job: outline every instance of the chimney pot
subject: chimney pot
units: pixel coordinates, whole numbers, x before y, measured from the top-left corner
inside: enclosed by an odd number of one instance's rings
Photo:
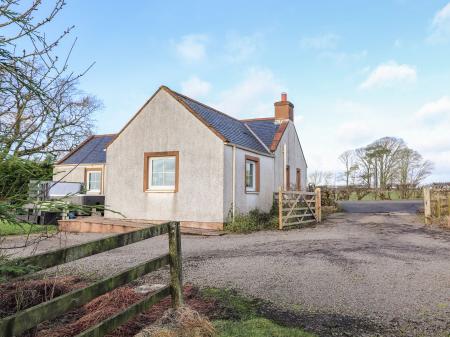
[[[279,121],[289,120],[294,121],[294,105],[290,102],[287,99],[287,93],[282,91],[281,95],[281,99],[279,102],[275,102],[274,104],[275,108],[275,119]]]

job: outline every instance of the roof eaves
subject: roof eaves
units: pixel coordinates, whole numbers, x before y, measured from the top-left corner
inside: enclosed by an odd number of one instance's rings
[[[234,143],[230,142],[225,142],[225,145],[234,146],[237,148],[250,152],[261,155],[273,158],[274,156],[274,154],[270,152],[264,152],[260,151],[250,148]]]

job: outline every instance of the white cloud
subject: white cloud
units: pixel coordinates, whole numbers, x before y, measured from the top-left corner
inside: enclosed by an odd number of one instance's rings
[[[262,37],[260,34],[246,35],[247,36],[239,35],[234,33],[228,35],[226,40],[225,48],[227,59],[232,62],[241,62],[248,59],[255,54],[260,47],[261,49]]]
[[[193,97],[193,98],[206,96],[210,91],[211,89],[211,85],[209,82],[202,80],[196,76],[192,76],[187,80],[182,82],[181,85],[181,90],[183,94]]]
[[[359,61],[364,58],[367,57],[368,53],[366,49],[358,52],[353,52],[331,51],[324,51],[318,55],[322,58],[329,59],[337,63],[355,62]]]
[[[450,96],[444,96],[439,99],[435,101],[429,102],[423,105],[415,114],[415,118],[426,120],[438,118],[442,121],[442,118],[450,119]],[[449,132],[450,134],[450,129]]]
[[[223,91],[219,95],[219,102],[215,105],[222,111],[236,117],[273,116],[273,104],[283,90],[282,86],[269,69],[252,68],[241,81],[231,88]]]
[[[415,67],[405,64],[399,64],[394,61],[391,61],[386,63],[381,64],[370,73],[368,77],[360,86],[361,89],[368,89],[378,87],[389,86],[400,83],[414,83],[417,79],[417,73]]]
[[[367,143],[373,140],[374,134],[374,126],[364,121],[358,120],[352,120],[338,125],[337,130],[337,136],[340,141],[345,144],[350,145],[353,147],[363,146]]]
[[[434,44],[447,43],[450,39],[450,2],[437,12],[434,17],[431,26],[431,32],[427,39],[428,42]]]
[[[305,37],[301,39],[300,44],[303,48],[322,50],[331,49],[335,49],[337,46],[341,36],[331,33],[328,34],[325,34],[312,37]]]
[[[206,57],[206,44],[208,40],[208,36],[204,34],[190,34],[182,37],[179,41],[175,43],[175,49],[179,57],[183,60],[187,62],[198,62],[204,60]]]

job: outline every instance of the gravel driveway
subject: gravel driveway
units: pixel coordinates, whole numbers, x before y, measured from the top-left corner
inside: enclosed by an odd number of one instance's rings
[[[380,213],[399,212],[406,213],[415,214],[421,209],[423,209],[423,200],[386,200],[382,201],[378,200],[376,201],[339,201],[338,203],[342,210],[346,212],[353,213]]]
[[[185,281],[202,286],[231,287],[250,295],[275,303],[278,307],[291,312],[271,311],[274,318],[289,324],[298,324],[323,336],[448,336],[450,329],[450,231],[424,228],[415,215],[395,214],[350,214],[342,213],[332,215],[323,223],[314,227],[280,232],[276,231],[261,232],[248,235],[228,235],[220,237],[205,237],[183,236]],[[60,269],[61,272],[80,272],[86,275],[107,275],[167,251],[167,237],[159,237],[68,264]],[[66,237],[67,242],[78,242],[99,236],[86,234],[72,235]],[[167,270],[150,277],[145,281],[160,283],[166,279]],[[54,239],[45,243],[44,250],[59,242]]]

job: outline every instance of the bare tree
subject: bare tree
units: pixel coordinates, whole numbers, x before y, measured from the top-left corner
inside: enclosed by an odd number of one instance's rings
[[[350,184],[353,173],[357,171],[358,167],[358,166],[355,162],[355,158],[354,151],[352,150],[348,150],[341,154],[338,158],[339,160],[344,166],[343,176],[346,183],[346,187],[348,188]]]
[[[72,149],[84,138],[92,133],[93,123],[93,114],[100,106],[98,100],[91,96],[84,94],[77,89],[77,78],[64,77],[60,74],[56,79],[46,71],[45,67],[40,66],[36,57],[31,60],[30,65],[22,66],[21,72],[45,89],[45,96],[23,84],[16,72],[6,75],[3,82],[3,88],[8,90],[0,93],[0,159],[10,155],[18,157],[35,157],[39,154],[57,156]]]
[[[330,185],[332,181],[334,176],[333,172],[328,171],[324,171],[316,170],[309,174],[308,179],[309,183],[316,186],[326,186]]]
[[[401,151],[406,148],[405,142],[401,139],[393,137],[386,137],[379,139],[366,147],[366,156],[371,159],[373,163],[374,177],[374,187],[379,187],[383,189],[387,188],[389,182],[393,182],[396,178],[396,174],[398,173],[398,168]]]
[[[10,155],[29,158],[41,154],[57,156],[63,152],[71,149],[92,130],[92,113],[101,105],[94,97],[82,94],[77,88],[77,81],[87,70],[77,75],[68,70],[68,61],[73,45],[62,62],[55,54],[55,49],[63,38],[70,32],[73,27],[69,27],[61,34],[50,41],[43,32],[43,28],[52,21],[65,5],[64,0],[56,0],[48,11],[43,7],[41,0],[34,0],[27,6],[16,0],[1,0],[0,5],[0,161]]]
[[[358,198],[363,197],[372,188],[381,188],[380,195],[381,198],[386,197],[384,190],[389,190],[392,186],[396,185],[402,190],[406,191],[416,187],[431,173],[433,166],[431,162],[424,160],[418,152],[408,148],[403,140],[395,137],[385,137],[377,140],[365,147],[357,149],[353,151],[345,151],[338,159],[344,164],[346,180],[347,184],[350,178],[353,181],[359,180],[358,194]]]
[[[367,155],[366,148],[357,148],[355,152],[356,161],[359,171],[357,175],[359,179],[361,185],[365,186],[369,189],[371,186],[373,171],[373,163],[372,159]]]
[[[60,35],[51,41],[47,39],[45,34],[42,33],[42,28],[54,19],[64,6],[65,4],[64,0],[56,0],[49,10],[46,15],[42,9],[42,0],[34,0],[28,6],[17,0],[2,0],[0,3],[0,80],[2,85],[6,74],[14,74],[18,81],[31,90],[35,91],[45,97],[45,89],[24,71],[24,67],[29,66],[30,59],[39,58],[48,71],[54,74],[65,70],[66,64],[59,69],[57,67],[58,57],[54,56],[53,52],[59,43],[73,28],[73,26],[69,27]],[[1,85],[1,91],[8,90]],[[40,15],[41,19],[36,19],[36,15]]]
[[[408,191],[420,185],[426,177],[428,177],[431,173],[433,168],[433,164],[429,161],[423,159],[423,158],[418,152],[408,148],[404,148],[399,154],[399,163],[398,182],[403,198],[408,198]]]

